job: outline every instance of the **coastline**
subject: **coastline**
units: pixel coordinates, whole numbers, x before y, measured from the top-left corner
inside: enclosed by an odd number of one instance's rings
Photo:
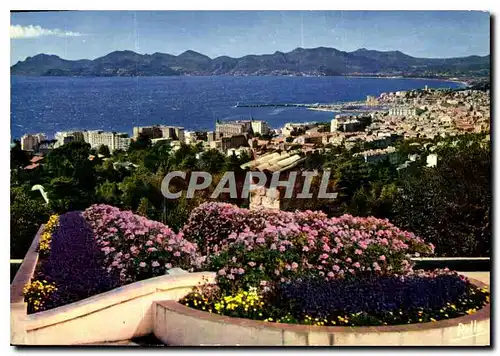
[[[368,79],[405,79],[428,80],[442,82],[447,82],[460,84],[464,86],[463,90],[471,86],[469,83],[457,79],[445,78],[447,79],[441,78],[436,78],[414,77],[391,77],[385,76],[387,77],[371,76],[352,76],[346,75],[341,77]],[[328,108],[307,107],[308,110],[328,112],[332,112],[335,113],[340,111]],[[412,90],[418,90],[417,88],[415,89],[409,89]],[[354,109],[353,112],[357,112]]]
[[[468,86],[469,84],[465,81],[459,79],[447,78],[408,77],[402,76],[388,76],[366,75],[352,75],[348,74],[342,75],[310,75],[268,74],[192,74],[170,75],[104,75],[91,76],[81,75],[29,75],[10,73],[11,77],[42,78],[144,78],[173,77],[171,78],[186,77],[282,77],[295,78],[293,77],[302,78],[321,78],[338,77],[362,79],[407,79],[426,80],[444,82],[452,82],[461,84]]]
[[[449,82],[461,84],[468,88],[469,84],[469,83],[465,81],[459,79],[447,78],[433,78],[419,77],[415,77],[393,76],[395,77],[389,76],[356,76],[346,75],[342,77],[346,77],[352,78],[377,79],[407,79],[426,80],[444,82]]]
[[[29,124],[24,126],[29,126],[27,127],[19,127],[19,125],[15,128],[11,127],[11,132],[12,138],[19,139],[24,134],[32,132],[46,132],[49,136],[53,137],[56,131],[61,131],[70,130],[63,125],[59,122],[57,125],[57,128],[52,129],[52,131],[45,128],[37,128],[31,129]],[[267,116],[263,114],[264,116],[260,119],[267,120],[272,128],[278,128],[282,126],[280,122],[284,121],[283,115],[279,116]],[[340,111],[331,108],[323,107],[307,107],[310,113],[316,113],[320,115],[329,115],[326,113],[337,113]],[[358,76],[330,76],[333,78],[337,77],[354,78],[363,78],[394,79],[392,80],[399,79],[407,80],[412,79],[417,79],[417,78],[391,77]],[[131,123],[126,127],[115,127],[113,130],[120,132],[129,133],[127,134],[132,135],[132,127],[141,123],[139,122],[135,123]],[[299,115],[292,114],[293,118],[287,118],[287,122],[302,122],[302,120],[297,118]],[[186,128],[186,130],[199,130],[201,128],[193,127],[186,122],[184,125]],[[107,127],[102,127],[96,121],[96,125],[91,128],[94,129],[107,130]],[[438,82],[452,82],[454,81],[442,79],[433,78],[435,79],[431,79]],[[31,78],[39,78],[39,80],[43,82],[45,77],[28,77]],[[17,121],[12,121],[11,124],[12,126],[16,126]],[[64,78],[61,76],[55,77],[50,75],[50,78]],[[97,78],[116,78],[114,77],[94,77]],[[428,78],[418,78],[422,80],[431,80]],[[208,76],[211,77],[225,77],[223,76]],[[131,77],[123,77],[123,76],[119,78],[127,78],[131,79]],[[90,77],[76,77],[79,78],[92,78]],[[210,128],[206,128],[205,131],[210,131]],[[78,123],[72,122],[78,127]],[[347,101],[337,102],[338,103],[344,103]],[[324,112],[326,114],[319,114],[320,112]],[[158,123],[163,123],[168,124],[162,121]],[[74,78],[72,77],[63,77],[66,78]],[[417,83],[413,84],[418,87]],[[352,110],[352,112],[356,112],[356,110]],[[264,77],[262,76],[254,76],[257,77]],[[410,86],[416,89],[413,85]],[[225,112],[221,115],[226,115]],[[75,127],[70,128],[75,130]],[[155,78],[153,77],[146,77],[149,78]],[[123,126],[122,124],[117,126]],[[87,125],[84,124],[86,128]]]

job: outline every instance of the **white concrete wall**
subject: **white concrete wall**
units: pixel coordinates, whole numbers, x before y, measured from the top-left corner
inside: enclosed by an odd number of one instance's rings
[[[270,323],[238,318],[233,318],[191,309],[175,301],[155,302],[154,334],[156,338],[169,345],[178,346],[361,346],[490,346],[490,331],[489,306],[477,314],[453,319],[419,324],[375,327],[327,327]]]
[[[177,300],[190,292],[192,288],[205,280],[214,281],[216,274],[209,272],[200,272],[175,275],[166,275],[134,283],[73,303],[46,311],[28,315],[20,320],[16,320],[17,328],[25,331],[24,337],[11,338],[11,343],[17,345],[73,345],[124,340],[153,333],[154,310],[153,305],[154,301],[171,300]]]

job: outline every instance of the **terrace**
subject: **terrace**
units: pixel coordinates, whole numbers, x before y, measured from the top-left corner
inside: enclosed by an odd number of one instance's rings
[[[42,311],[30,311],[22,290],[36,274],[47,263],[39,244],[48,228],[41,226],[11,284],[11,345],[111,345],[115,346],[154,345],[161,343],[169,345],[410,345],[490,345],[490,325],[489,304],[470,315],[417,324],[377,326],[325,326],[271,323],[224,315],[194,309],[178,302],[190,294],[193,289],[203,283],[224,283],[218,273],[210,271],[193,271],[177,268],[159,271],[148,278],[136,279],[116,286],[111,282],[103,288],[107,291],[87,296],[68,303],[64,302]],[[254,212],[234,208],[228,204],[207,206],[192,217],[184,231],[185,236],[200,235],[214,230],[213,226],[200,226],[198,220],[216,223],[220,232],[238,216],[265,216],[268,222],[290,219],[318,219],[301,212],[298,216],[283,212]],[[431,269],[449,267],[468,277],[473,284],[483,288],[489,288],[490,270],[490,258],[452,258],[412,257],[416,268]],[[69,230],[65,233],[55,230],[49,251],[55,257],[60,256],[63,247],[68,248],[65,239],[74,239],[75,230]],[[100,221],[108,225],[114,224],[110,219],[109,208],[103,213],[97,209],[92,214],[86,213],[87,219],[99,218],[93,231],[101,231]],[[71,262],[75,273],[69,277],[61,273],[61,278],[75,278],[83,281],[92,280],[92,266],[95,261],[86,260],[90,272],[85,276],[75,276],[79,270],[79,257],[75,255],[75,260]],[[187,251],[189,246],[179,239],[164,246],[173,247],[174,251]],[[138,220],[154,230],[162,227],[144,220]],[[167,259],[178,265],[182,265],[182,256],[175,262],[176,253]],[[91,240],[75,239],[69,242],[79,247],[78,240],[91,244]],[[59,229],[64,228],[66,216],[60,216]],[[114,266],[109,258],[109,266],[119,272],[122,266]],[[123,213],[132,222],[137,217]],[[69,218],[78,219],[75,213],[70,213]],[[213,242],[209,246],[220,246]],[[164,234],[170,233],[163,228]],[[239,258],[246,258],[233,253]],[[177,238],[172,235],[169,240]]]

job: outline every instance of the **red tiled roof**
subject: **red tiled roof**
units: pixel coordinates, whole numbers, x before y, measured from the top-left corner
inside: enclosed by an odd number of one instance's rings
[[[24,170],[31,170],[36,168],[41,164],[35,163],[30,165],[29,165],[25,167],[24,166]]]
[[[33,164],[38,162],[44,159],[44,157],[42,156],[35,156],[30,160],[31,164],[32,162]]]

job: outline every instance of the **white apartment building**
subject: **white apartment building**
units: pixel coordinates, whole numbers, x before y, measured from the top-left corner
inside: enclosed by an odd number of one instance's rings
[[[84,141],[84,136],[82,132],[64,131],[62,132],[57,132],[55,135],[56,144],[54,145],[55,147],[56,148],[73,141],[77,141],[79,140]]]
[[[162,134],[162,138],[165,138],[170,139],[176,141],[185,142],[185,134],[184,127],[170,126],[160,126],[160,127]]]
[[[415,107],[401,106],[395,106],[389,109],[389,116],[399,116],[397,117],[403,116],[408,117],[415,116],[416,114],[416,109]]]
[[[46,136],[42,133],[39,133],[35,134],[27,134],[21,137],[21,149],[25,151],[32,151],[36,150],[41,141],[42,141],[46,140]]]
[[[91,130],[93,131],[88,131],[88,141],[86,141],[90,144],[91,148],[98,148],[102,145],[108,146],[111,149],[113,145],[113,133],[109,132],[105,132],[101,130]]]
[[[290,136],[292,132],[298,129],[302,129],[306,130],[311,127],[312,127],[316,124],[315,123],[311,123],[305,122],[307,123],[286,123],[282,129],[281,132],[284,137]]]
[[[95,130],[91,131],[87,131],[87,135],[88,139],[86,142],[90,144],[92,148],[98,148],[102,145],[107,146],[111,152],[118,150],[127,150],[131,142],[131,138],[126,133],[106,132],[99,130]]]
[[[383,149],[379,149],[369,150],[357,153],[352,156],[359,156],[364,158],[365,162],[369,163],[373,163],[378,162],[387,158],[388,158],[391,163],[394,164],[396,163],[398,158],[396,149],[392,146],[388,146],[387,148]]]
[[[265,135],[269,133],[270,129],[266,121],[258,120],[252,120],[251,122],[251,126],[254,133],[258,133],[261,135]]]
[[[141,134],[148,136],[150,139],[165,138],[173,140],[177,140],[181,142],[185,142],[185,134],[184,127],[157,125],[152,126],[136,127],[133,128],[133,137],[136,138]]]
[[[131,142],[131,138],[125,133],[116,133],[114,136],[113,144],[113,148],[109,150],[112,151],[110,152],[117,150],[122,150],[126,151],[129,147]]]
[[[216,134],[217,138],[224,137],[230,137],[243,134],[248,133],[252,127],[250,121],[246,120],[241,120],[237,121],[216,121]]]
[[[336,132],[340,129],[339,121],[335,116],[335,118],[331,120],[331,123],[330,132]]]
[[[357,130],[361,123],[357,118],[348,116],[342,116],[338,115],[333,119],[332,119],[330,128],[330,132],[336,132],[340,130],[344,131],[345,132],[352,132]]]

